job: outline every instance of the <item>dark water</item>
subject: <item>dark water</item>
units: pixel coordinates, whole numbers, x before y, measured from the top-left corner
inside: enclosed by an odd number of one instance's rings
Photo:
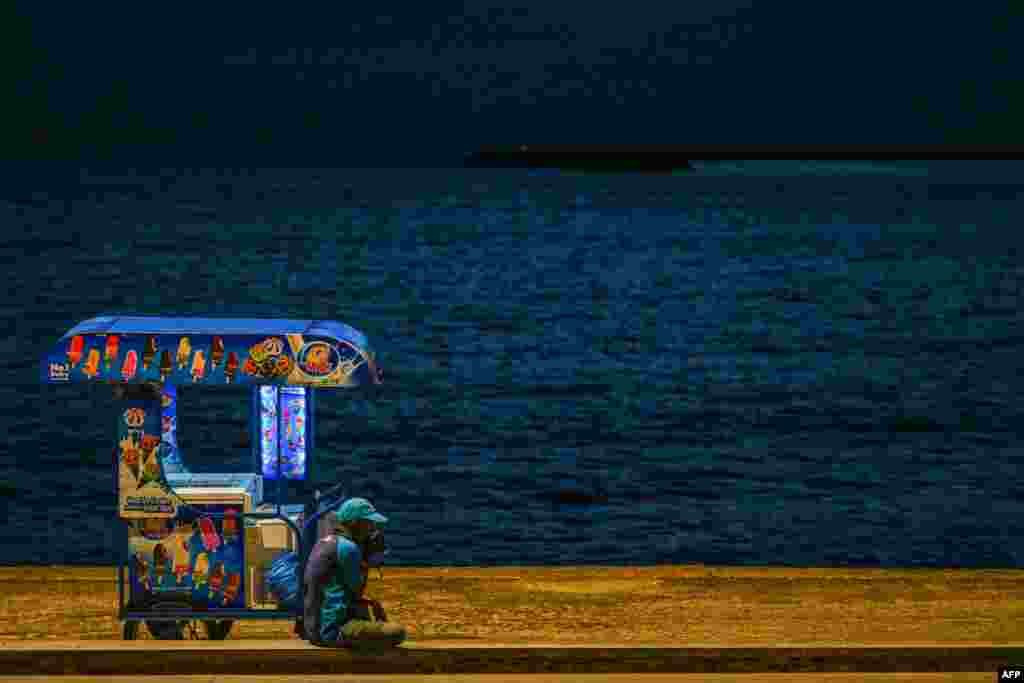
[[[36,372],[41,353],[74,323],[100,313],[271,315],[344,320],[367,333],[385,367],[385,388],[377,396],[321,391],[318,418],[318,480],[346,481],[388,515],[394,562],[409,565],[706,562],[723,564],[1017,566],[1024,564],[1024,490],[1017,478],[1024,424],[1018,396],[1024,379],[1020,176],[946,166],[924,171],[783,170],[654,178],[531,175],[526,172],[432,170],[92,172],[0,203],[6,283],[0,357],[7,380],[0,388],[0,502],[3,563],[113,562],[117,542],[110,458],[115,426],[107,387],[39,387]],[[181,389],[179,439],[186,460],[200,472],[244,466],[247,393]]]

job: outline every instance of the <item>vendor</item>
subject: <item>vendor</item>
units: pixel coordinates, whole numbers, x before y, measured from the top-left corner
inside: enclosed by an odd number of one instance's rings
[[[310,641],[323,646],[350,647],[362,644],[397,645],[406,639],[406,630],[402,625],[387,621],[379,604],[361,600],[368,576],[367,543],[377,524],[387,523],[387,519],[376,511],[370,502],[362,498],[354,498],[346,501],[336,514],[336,533],[320,539],[314,547],[307,562],[304,580],[306,586],[305,625]],[[373,609],[377,619],[371,619],[366,609]]]

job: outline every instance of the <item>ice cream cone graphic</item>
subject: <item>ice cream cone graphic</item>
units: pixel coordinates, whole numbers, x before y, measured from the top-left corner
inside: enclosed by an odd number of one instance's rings
[[[158,482],[160,479],[160,465],[155,455],[151,452],[143,451],[145,460],[137,488],[140,489],[144,486],[152,482]]]
[[[140,475],[141,462],[140,464],[141,455],[134,441],[130,438],[123,438],[120,442],[120,446],[122,454],[122,461],[137,482]]]
[[[136,490],[141,489],[147,482],[147,467],[148,463],[145,451],[140,451],[139,465],[137,469],[137,479]]]

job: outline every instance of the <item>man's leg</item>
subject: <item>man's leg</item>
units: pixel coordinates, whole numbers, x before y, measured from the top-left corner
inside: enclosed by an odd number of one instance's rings
[[[359,619],[352,619],[343,626],[339,635],[338,642],[344,646],[358,647],[363,645],[372,646],[397,646],[406,639],[406,628],[400,624],[392,622],[376,622]]]

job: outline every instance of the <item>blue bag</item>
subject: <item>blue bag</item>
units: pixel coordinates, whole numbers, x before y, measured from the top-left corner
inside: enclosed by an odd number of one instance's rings
[[[299,600],[299,555],[295,552],[288,552],[280,555],[272,561],[265,573],[265,582],[270,592],[278,602],[282,609],[298,612],[302,609]]]

